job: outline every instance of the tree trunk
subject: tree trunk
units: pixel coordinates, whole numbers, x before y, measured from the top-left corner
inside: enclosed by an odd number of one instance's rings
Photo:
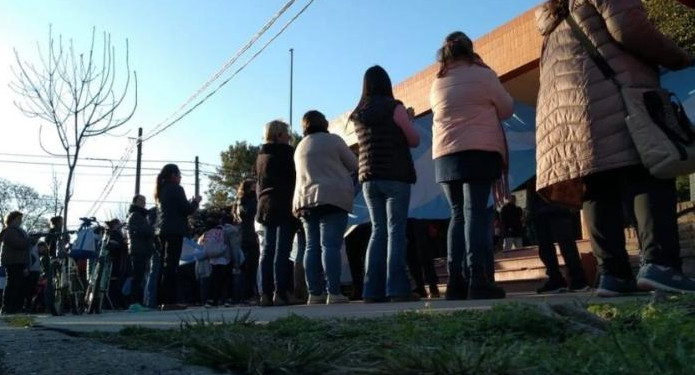
[[[77,165],[73,164],[69,166],[69,171],[66,184],[65,195],[63,209],[63,226],[62,231],[67,233],[68,217],[69,212],[68,210],[71,197],[71,186],[72,186],[74,171],[76,166]],[[77,159],[76,155],[74,159]]]

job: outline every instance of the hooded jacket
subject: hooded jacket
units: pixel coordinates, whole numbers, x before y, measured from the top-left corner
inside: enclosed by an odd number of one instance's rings
[[[626,114],[618,88],[614,83],[604,77],[585,49],[574,36],[567,22],[551,12],[545,5],[536,10],[537,25],[544,38],[540,64],[540,87],[537,104],[536,125],[537,186],[540,193],[548,199],[576,206],[582,202],[583,188],[582,178],[595,173],[642,164],[625,123]],[[659,87],[658,64],[672,69],[686,66],[689,61],[687,54],[659,32],[648,20],[646,12],[639,0],[570,0],[569,5],[573,17],[615,71],[617,80],[622,85],[646,87]]]
[[[146,256],[151,255],[154,250],[154,228],[150,223],[148,219],[149,212],[147,209],[139,207],[135,205],[131,205],[129,211],[129,215],[127,219],[127,228],[129,240],[129,250],[131,255],[142,255]]]

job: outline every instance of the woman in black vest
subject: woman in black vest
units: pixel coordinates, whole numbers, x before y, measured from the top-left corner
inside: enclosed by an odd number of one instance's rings
[[[359,144],[359,180],[362,185],[372,224],[372,231],[366,255],[366,271],[363,295],[365,302],[377,302],[384,301],[388,298],[392,301],[400,301],[418,299],[412,293],[406,270],[406,225],[410,195],[410,185],[416,182],[416,175],[409,147],[416,147],[419,143],[419,136],[415,130],[403,105],[394,99],[390,78],[385,70],[379,66],[373,66],[367,70],[364,76],[362,96],[350,119],[354,122]]]

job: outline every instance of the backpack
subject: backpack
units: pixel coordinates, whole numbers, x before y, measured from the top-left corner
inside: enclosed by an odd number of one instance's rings
[[[77,237],[75,241],[72,245],[70,252],[70,257],[77,259],[94,258],[96,255],[96,242],[97,244],[96,236],[92,228],[81,228],[77,233]]]
[[[205,258],[216,258],[222,256],[226,252],[227,248],[223,231],[221,227],[216,227],[207,231],[198,239],[198,243],[203,249],[205,254]]]

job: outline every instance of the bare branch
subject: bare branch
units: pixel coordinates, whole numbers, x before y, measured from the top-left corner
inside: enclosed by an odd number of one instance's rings
[[[71,38],[65,49],[62,34],[55,37],[50,26],[48,43],[44,51],[39,46],[37,66],[21,59],[16,49],[13,70],[14,79],[9,86],[22,99],[14,101],[17,108],[27,116],[40,119],[44,122],[54,126],[58,140],[63,148],[68,170],[68,176],[65,187],[64,216],[67,217],[69,202],[73,193],[74,171],[80,159],[81,150],[88,138],[101,135],[124,136],[110,133],[131,119],[137,106],[137,74],[130,69],[128,41],[126,39],[125,72],[124,86],[116,94],[116,84],[118,79],[115,48],[111,45],[111,35],[104,31],[102,39],[102,51],[95,51],[96,43],[96,28],[92,29],[91,41],[88,52],[81,53],[76,50],[75,44]],[[43,124],[39,130],[39,143],[44,152],[53,155],[59,155],[49,150],[44,141]],[[122,106],[131,93],[133,94],[133,106],[122,112]]]

